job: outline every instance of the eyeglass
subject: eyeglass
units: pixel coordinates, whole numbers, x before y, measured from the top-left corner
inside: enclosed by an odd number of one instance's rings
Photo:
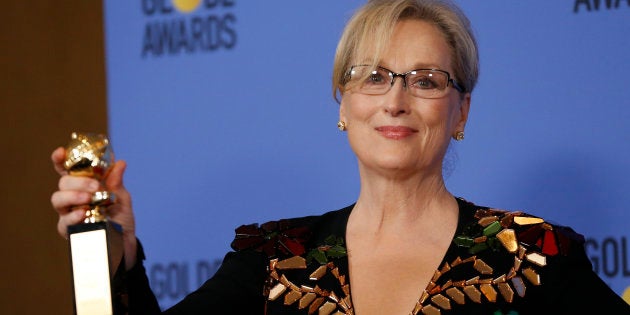
[[[347,74],[351,89],[355,89],[360,93],[370,95],[379,95],[386,94],[394,84],[396,77],[401,77],[403,80],[403,87],[407,88],[413,96],[421,98],[439,98],[444,96],[449,92],[446,88],[450,85],[462,94],[466,90],[455,82],[447,71],[436,69],[417,69],[402,73],[396,73],[390,70],[380,66],[374,68],[369,65],[354,65],[350,69]]]

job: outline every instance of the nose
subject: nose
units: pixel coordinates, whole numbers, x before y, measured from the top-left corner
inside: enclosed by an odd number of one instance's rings
[[[392,73],[392,77],[391,86],[392,86],[392,88],[395,83],[397,78],[399,78],[403,85],[403,89],[407,87],[407,81],[406,83],[407,75],[405,74]]]
[[[393,116],[397,116],[409,113],[410,95],[406,90],[406,83],[405,76],[400,76],[400,80],[396,80],[397,76],[393,78],[392,84],[390,90],[386,94],[385,105],[384,110],[388,113]],[[397,85],[396,82],[400,81],[401,83]]]

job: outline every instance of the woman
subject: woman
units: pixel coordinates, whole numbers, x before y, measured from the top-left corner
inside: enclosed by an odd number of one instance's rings
[[[568,314],[580,311],[611,309],[617,314],[630,314],[630,307],[594,274],[583,247],[583,238],[568,228],[549,224],[538,218],[523,213],[502,211],[479,206],[452,195],[445,186],[442,171],[443,160],[451,138],[462,140],[478,72],[477,47],[468,21],[458,8],[448,2],[413,0],[375,0],[367,3],[350,20],[339,43],[333,70],[333,94],[341,97],[338,128],[347,133],[350,144],[358,159],[361,187],[356,204],[318,216],[291,219],[238,227],[232,246],[235,251],[227,254],[221,267],[202,287],[164,313],[173,314],[395,314]],[[129,314],[157,314],[160,310],[150,290],[142,262],[144,253],[135,236],[131,198],[122,183],[125,162],[118,161],[107,179],[106,188],[118,196],[117,203],[109,210],[111,219],[123,225]],[[59,214],[59,233],[65,236],[67,226],[82,221],[83,213],[72,209],[89,201],[91,193],[99,189],[97,181],[87,178],[68,176],[61,166],[66,153],[60,147],[51,155],[55,166],[62,175],[58,191],[52,195],[52,204]]]

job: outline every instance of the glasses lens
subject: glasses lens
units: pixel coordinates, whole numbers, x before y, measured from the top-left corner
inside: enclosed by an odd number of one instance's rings
[[[349,73],[349,88],[360,93],[372,95],[379,95],[387,93],[392,86],[394,76],[402,76],[402,74],[395,74],[386,69],[379,67],[375,69],[367,65],[358,65],[352,67]],[[448,93],[447,89],[449,80],[449,75],[445,72],[439,70],[421,69],[407,72],[405,75],[405,86],[413,96],[421,98],[440,98],[444,96]]]
[[[368,94],[383,94],[387,92],[391,83],[391,76],[389,72],[380,68],[373,69],[369,66],[353,66],[350,72],[350,80],[355,88],[361,93]]]
[[[407,87],[414,96],[425,98],[437,98],[443,96],[447,93],[448,76],[443,72],[431,70],[415,70],[407,74]]]

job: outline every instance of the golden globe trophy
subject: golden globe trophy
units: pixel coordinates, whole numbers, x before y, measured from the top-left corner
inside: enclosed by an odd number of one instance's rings
[[[121,263],[123,254],[122,243],[122,228],[114,222],[109,220],[106,211],[108,206],[113,203],[115,196],[107,191],[98,191],[93,194],[90,204],[85,207],[85,218],[82,223],[68,227],[73,284],[73,294],[75,315],[112,315],[117,314],[114,292],[114,276]],[[64,166],[70,175],[91,177],[97,179],[104,187],[104,182],[114,161],[113,154],[109,141],[105,135],[93,133],[74,133],[66,147],[66,157]]]

